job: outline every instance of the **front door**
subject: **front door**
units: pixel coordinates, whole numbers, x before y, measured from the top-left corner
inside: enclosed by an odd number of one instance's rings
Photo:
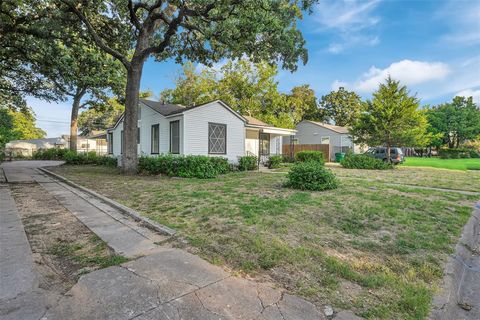
[[[270,134],[268,133],[260,133],[259,136],[259,151],[260,161],[261,163],[265,163],[267,161],[270,154]]]

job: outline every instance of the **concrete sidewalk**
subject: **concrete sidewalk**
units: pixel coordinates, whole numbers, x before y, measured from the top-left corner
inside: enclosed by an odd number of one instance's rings
[[[35,169],[38,163],[22,161],[16,169],[13,162],[4,167],[8,181],[15,183],[39,183],[82,222],[118,252],[133,258],[145,255],[122,265],[95,271],[81,277],[77,283],[50,308],[46,297],[38,286],[39,282],[26,236],[15,206],[6,186],[2,186],[1,235],[2,252],[1,261],[1,288],[0,319],[42,319],[46,320],[81,319],[209,319],[294,319],[303,320],[324,319],[324,315],[312,304],[271,285],[233,276],[219,267],[215,266],[196,256],[182,250],[157,245],[159,239],[127,218],[121,219],[121,214],[97,199],[90,199],[89,195],[39,173]],[[345,319],[356,319],[353,315],[347,313]]]
[[[31,319],[39,319],[46,311],[48,305],[58,298],[51,295],[41,288],[41,275],[36,271],[30,246],[14,201],[10,193],[8,186],[0,183],[0,319],[4,320]]]

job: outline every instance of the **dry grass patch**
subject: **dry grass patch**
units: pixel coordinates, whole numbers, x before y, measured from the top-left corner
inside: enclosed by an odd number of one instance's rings
[[[126,177],[114,169],[91,167],[69,167],[56,168],[56,172],[138,210],[143,214],[159,222],[174,228],[188,241],[187,249],[211,261],[254,276],[270,278],[294,293],[301,295],[320,306],[327,303],[339,308],[351,309],[360,316],[373,319],[421,319],[426,317],[432,296],[441,280],[443,266],[471,212],[476,196],[387,185],[383,183],[358,179],[340,178],[341,186],[336,190],[321,192],[307,192],[281,188],[286,175],[263,173],[231,173],[213,180],[179,179],[140,176]],[[410,174],[402,169],[403,178],[410,181],[422,173],[415,169]],[[353,293],[349,291],[350,286],[356,287]],[[337,171],[340,177],[346,175]]]

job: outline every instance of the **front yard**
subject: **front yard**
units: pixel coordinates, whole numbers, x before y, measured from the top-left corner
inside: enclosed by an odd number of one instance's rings
[[[176,229],[181,237],[188,240],[175,243],[215,263],[264,280],[272,281],[292,292],[303,296],[319,306],[330,304],[336,309],[349,309],[366,318],[396,319],[423,319],[428,313],[431,299],[440,284],[444,262],[456,242],[478,196],[392,185],[386,183],[396,182],[435,187],[441,186],[475,191],[480,183],[480,171],[463,174],[446,170],[402,168],[394,171],[369,171],[334,169],[341,182],[339,189],[325,192],[304,192],[282,188],[285,173],[231,173],[212,180],[170,178],[158,176],[123,176],[116,169],[90,166],[63,166],[53,170],[76,182],[121,202],[158,222]]]
[[[420,167],[431,167],[448,169],[457,170],[480,170],[480,159],[475,158],[467,159],[443,159],[434,157],[430,158],[412,157],[408,157],[403,165],[403,166]]]

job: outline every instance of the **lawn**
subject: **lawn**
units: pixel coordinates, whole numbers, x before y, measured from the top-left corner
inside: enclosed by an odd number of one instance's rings
[[[339,189],[325,192],[304,192],[283,188],[285,173],[231,173],[212,180],[185,179],[145,176],[123,176],[116,169],[88,166],[65,166],[54,169],[56,172],[114,199],[165,225],[175,228],[188,243],[179,240],[176,244],[213,262],[262,280],[272,281],[290,292],[301,295],[321,307],[327,303],[338,309],[349,309],[368,319],[422,319],[427,316],[432,297],[440,284],[444,264],[471,213],[473,204],[480,197],[456,193],[388,185],[390,172],[375,172],[377,180],[372,181],[350,177],[354,175],[363,176],[359,170],[334,169],[340,177],[341,185]],[[424,169],[402,168],[402,179],[412,182]],[[470,177],[444,170],[442,182],[468,179]],[[423,184],[428,184],[429,169],[422,178]]]
[[[480,170],[480,159],[447,159],[433,158],[407,157],[405,163],[401,166],[418,167],[429,167],[449,169],[456,170]]]

